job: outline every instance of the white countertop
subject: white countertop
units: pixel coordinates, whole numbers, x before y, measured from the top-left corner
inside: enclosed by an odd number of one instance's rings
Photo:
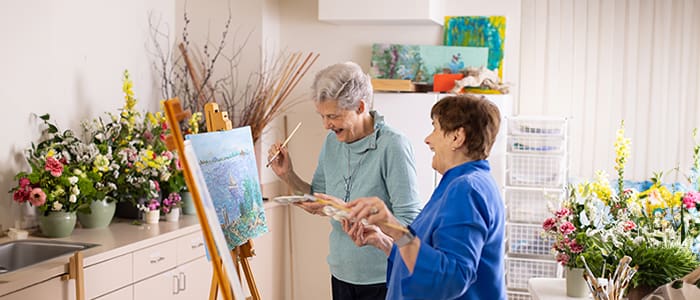
[[[109,227],[98,229],[90,229],[76,228],[69,237],[63,238],[49,239],[30,235],[28,239],[60,241],[99,244],[97,246],[84,250],[83,255],[84,259],[83,264],[87,267],[127,253],[201,230],[196,216],[182,215],[179,222],[170,222],[162,221],[157,224],[132,225],[133,220],[115,219]],[[23,268],[16,271],[0,275],[0,296],[20,289],[68,273],[68,261],[72,255],[68,254],[44,262]],[[7,237],[1,237],[0,243],[12,241]]]
[[[107,228],[91,229],[76,228],[70,236],[63,238],[48,239],[30,234],[29,239],[97,244],[99,245],[83,251],[83,266],[87,267],[131,252],[201,230],[198,220],[197,215],[181,215],[179,222],[167,222],[162,220],[157,224],[151,224],[133,225],[134,220],[122,219],[115,218]],[[68,263],[71,255],[67,254],[47,261],[20,269],[16,271],[0,275],[0,296],[68,273]],[[264,201],[265,210],[281,207],[279,203],[272,201]],[[11,241],[10,237],[0,237],[0,244]]]
[[[528,282],[528,289],[533,300],[580,300],[591,299],[591,296],[582,298],[576,297],[570,297],[566,296],[566,280],[562,278],[531,278]]]

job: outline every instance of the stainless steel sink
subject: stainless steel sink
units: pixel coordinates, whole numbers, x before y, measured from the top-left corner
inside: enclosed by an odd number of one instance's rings
[[[0,274],[11,272],[16,270],[64,255],[71,254],[75,252],[97,246],[96,244],[80,243],[72,243],[55,241],[33,240],[18,240],[0,244]]]

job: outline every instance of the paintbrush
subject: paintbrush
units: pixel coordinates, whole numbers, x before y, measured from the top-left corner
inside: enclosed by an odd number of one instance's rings
[[[281,145],[275,154],[269,160],[266,165],[266,167],[269,167],[270,165],[277,157],[281,152],[281,149],[287,146],[288,142],[290,141],[292,137],[296,132],[298,130],[302,123],[300,122],[299,122],[290,134]]]

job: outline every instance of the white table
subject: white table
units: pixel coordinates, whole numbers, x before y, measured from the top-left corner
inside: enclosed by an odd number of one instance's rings
[[[591,296],[582,298],[574,297],[570,297],[566,296],[566,281],[562,278],[531,278],[528,282],[528,288],[533,300],[578,300],[591,299]]]

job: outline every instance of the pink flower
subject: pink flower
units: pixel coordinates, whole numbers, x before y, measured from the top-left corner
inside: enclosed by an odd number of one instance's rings
[[[160,205],[158,199],[153,198],[155,199],[151,199],[147,206],[149,210],[154,211],[152,210],[157,210]]]
[[[556,223],[556,220],[553,218],[547,218],[542,225],[544,230],[547,231],[552,230],[552,227],[553,229]]]
[[[57,177],[61,176],[61,175],[63,171],[63,164],[59,161],[53,157],[48,157],[46,158],[45,169],[47,171],[49,171],[52,176]]]
[[[556,256],[556,261],[562,264],[563,265],[567,265],[570,259],[570,257],[568,254],[564,253],[558,253]]]
[[[22,188],[24,188],[30,185],[30,181],[29,179],[25,177],[26,178],[21,178],[19,181],[19,186]]]
[[[560,208],[555,214],[557,218],[563,218],[569,215],[570,214],[570,210],[568,208],[564,207],[562,208]]]
[[[13,194],[13,198],[16,202],[21,203],[23,203],[29,200],[31,189],[32,188],[28,186],[26,187],[21,187],[14,191]]]
[[[46,195],[41,188],[33,188],[31,192],[29,201],[33,206],[37,207],[42,205],[47,202],[46,201]]]
[[[578,244],[576,240],[574,239],[569,243],[569,247],[573,253],[579,253],[583,251],[583,245]]]
[[[696,203],[700,202],[700,192],[692,191],[690,191],[685,194],[682,200],[685,207],[688,209],[692,208],[696,206]]]
[[[624,222],[623,222],[622,226],[623,226],[624,231],[630,231],[636,228],[636,224],[633,221],[629,220]]]
[[[572,223],[567,221],[559,227],[559,231],[563,234],[566,235],[570,234],[575,231],[576,228],[575,227]]]

